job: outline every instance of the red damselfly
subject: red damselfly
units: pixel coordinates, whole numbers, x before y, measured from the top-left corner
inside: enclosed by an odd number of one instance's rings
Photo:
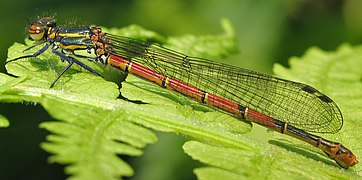
[[[342,168],[348,168],[358,163],[355,155],[347,148],[338,142],[334,142],[312,134],[309,132],[326,133],[334,133],[339,131],[343,124],[343,117],[336,103],[327,96],[308,85],[278,78],[264,74],[200,58],[191,57],[158,45],[131,38],[118,36],[103,32],[101,28],[95,27],[79,27],[75,28],[57,27],[55,19],[48,17],[40,18],[36,23],[30,25],[28,29],[29,38],[37,43],[26,50],[41,44],[46,44],[42,48],[33,54],[16,58],[5,62],[7,63],[26,58],[36,57],[51,48],[52,53],[60,57],[63,62],[67,60],[68,64],[51,85],[52,88],[57,81],[74,63],[94,74],[101,76],[98,72],[81,62],[78,58],[86,59],[112,66],[128,73],[133,74],[163,87],[180,93],[208,105],[218,108],[235,116],[267,127],[281,133],[286,134],[306,142],[324,151],[329,157],[337,162]],[[75,53],[79,50],[85,50],[92,55],[86,56]]]

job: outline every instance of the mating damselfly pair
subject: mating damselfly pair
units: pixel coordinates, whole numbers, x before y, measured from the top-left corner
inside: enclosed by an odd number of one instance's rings
[[[342,114],[334,101],[324,94],[309,85],[282,79],[237,67],[190,56],[165,48],[159,45],[131,38],[114,35],[104,32],[99,27],[57,27],[55,18],[49,17],[44,17],[31,24],[28,29],[29,39],[34,40],[36,44],[25,50],[28,50],[40,44],[45,45],[33,54],[24,56],[9,60],[5,63],[13,62],[22,59],[36,57],[49,49],[63,61],[67,62],[68,64],[49,87],[53,87],[58,80],[72,65],[76,64],[94,74],[101,76],[98,72],[80,61],[78,59],[86,59],[108,65],[150,81],[160,86],[180,93],[201,103],[218,108],[239,118],[253,122],[306,142],[324,151],[329,157],[337,162],[342,168],[348,168],[358,163],[355,155],[347,148],[338,142],[334,142],[312,134],[308,132],[329,133],[336,133],[342,128],[343,122]],[[86,50],[90,55],[77,54],[78,50]]]

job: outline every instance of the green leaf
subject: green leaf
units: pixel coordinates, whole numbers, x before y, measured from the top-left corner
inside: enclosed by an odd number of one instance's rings
[[[115,154],[120,154],[132,156],[139,156],[143,152],[138,148],[144,148],[147,144],[156,142],[156,136],[149,130],[129,122],[123,111],[117,111],[103,110],[87,104],[78,103],[74,103],[64,100],[63,102],[57,98],[49,96],[41,103],[53,117],[59,119],[64,120],[64,122],[46,122],[39,125],[54,134],[47,137],[47,142],[42,143],[42,147],[49,152],[54,154],[48,161],[66,164],[70,164],[65,171],[69,174],[74,174],[74,178],[83,179],[111,179],[118,176],[129,176],[133,175],[133,170],[127,163],[117,157]]]
[[[4,116],[0,114],[0,128],[5,128],[9,126],[10,124],[7,118]]]
[[[326,165],[325,162],[318,162],[300,154],[309,155],[301,149],[300,153],[297,149],[292,149],[293,153],[280,147],[266,144],[260,144],[250,141],[250,143],[255,145],[253,150],[245,150],[241,148],[233,148],[207,144],[193,141],[188,141],[183,147],[186,153],[187,153],[195,159],[209,165],[210,166],[195,169],[195,172],[200,179],[219,179],[219,177],[228,177],[232,179],[270,179],[286,177],[286,176],[291,179],[316,179],[358,179],[359,175],[355,172],[342,170],[338,167],[333,167],[333,165]],[[321,161],[327,161],[325,159]]]
[[[166,47],[186,54],[189,56],[194,56],[212,59],[216,59],[221,57],[225,57],[238,51],[236,45],[236,39],[234,31],[230,21],[227,19],[221,19],[221,23],[224,33],[217,36],[213,35],[196,37],[192,35],[185,35],[181,37],[171,37],[167,39]]]

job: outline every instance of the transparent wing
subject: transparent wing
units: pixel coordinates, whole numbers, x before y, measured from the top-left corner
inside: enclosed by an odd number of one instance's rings
[[[139,63],[157,72],[189,84],[203,90],[257,111],[273,118],[281,120],[301,129],[311,132],[322,132],[334,133],[339,131],[343,124],[343,117],[337,105],[328,97],[311,86],[274,77],[264,74],[200,58],[190,57],[155,44],[150,44],[146,42],[129,38],[106,34],[107,43],[111,45],[108,49],[111,53],[131,60]]]

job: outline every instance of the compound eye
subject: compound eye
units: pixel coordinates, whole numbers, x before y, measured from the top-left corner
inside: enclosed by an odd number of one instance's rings
[[[28,33],[31,39],[37,41],[41,40],[44,36],[45,32],[43,27],[39,25],[31,25],[28,30]]]

